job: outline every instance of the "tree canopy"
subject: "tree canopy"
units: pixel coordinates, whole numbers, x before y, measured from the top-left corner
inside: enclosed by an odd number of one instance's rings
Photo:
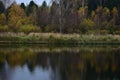
[[[23,30],[25,33],[25,29],[27,33],[33,30],[27,31],[27,30],[30,25],[32,25],[32,29],[34,27],[37,32],[36,27],[37,27],[43,32],[53,32],[72,33],[85,33],[83,34],[91,33],[106,34],[104,33],[116,34],[120,34],[120,0],[51,0],[52,5],[47,5],[47,1],[43,1],[42,5],[38,5],[33,0],[27,5],[23,4],[25,3],[18,4],[14,3],[9,7],[6,10],[5,6],[1,0],[0,3],[0,24],[4,25],[8,25],[8,26],[10,30],[8,31],[15,31],[15,32]],[[27,28],[24,28],[25,27]],[[23,29],[20,29],[21,28]]]

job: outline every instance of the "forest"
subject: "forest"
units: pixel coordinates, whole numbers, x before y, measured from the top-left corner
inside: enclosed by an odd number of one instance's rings
[[[14,32],[16,33],[21,32],[28,33],[32,32],[39,33],[37,32],[44,33],[69,33],[88,34],[120,34],[120,0],[51,0],[51,4],[50,5],[45,1],[43,1],[42,5],[39,5],[32,0],[28,5],[23,4],[25,3],[18,4],[15,2],[13,2],[10,6],[6,7],[6,5],[0,0],[0,32]]]

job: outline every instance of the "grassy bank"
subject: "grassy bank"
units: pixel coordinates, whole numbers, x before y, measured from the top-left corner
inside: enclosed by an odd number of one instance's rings
[[[68,45],[70,44],[75,45],[86,44],[95,45],[93,44],[98,45],[96,44],[100,45],[104,45],[105,44],[110,45],[108,44],[112,45],[110,44],[120,45],[120,35],[87,35],[71,34],[66,34],[50,33],[32,33],[28,34],[20,33],[1,33],[0,36],[0,44],[54,44],[58,45],[56,44],[61,45],[59,44],[64,45]]]

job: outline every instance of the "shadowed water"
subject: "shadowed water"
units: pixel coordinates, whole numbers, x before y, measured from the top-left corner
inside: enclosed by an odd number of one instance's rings
[[[111,47],[107,46],[97,47],[87,46],[89,47],[59,47],[55,48],[43,47],[13,47],[8,47],[0,48],[0,80],[120,80],[120,47],[118,46]]]

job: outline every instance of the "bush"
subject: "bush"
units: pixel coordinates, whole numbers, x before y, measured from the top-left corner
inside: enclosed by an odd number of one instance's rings
[[[101,30],[108,29],[109,23],[110,22],[104,21],[106,22],[102,22],[101,26]]]
[[[108,34],[110,32],[107,30],[100,30],[100,34]]]
[[[5,14],[1,13],[3,14],[0,14],[0,23],[1,25],[5,25],[6,23],[6,18]]]
[[[84,19],[80,24],[80,29],[82,33],[85,33],[89,30],[93,30],[95,28],[95,24],[92,20],[88,19]]]
[[[46,26],[45,28],[45,32],[50,32],[51,30],[50,26]]]
[[[45,32],[57,32],[58,27],[55,25],[47,25],[45,28]]]
[[[27,33],[34,32],[40,32],[42,30],[38,27],[30,24],[29,25],[25,25],[20,27],[19,30],[19,32],[23,32]]]
[[[68,28],[67,31],[69,33],[73,33],[74,32],[73,28]]]
[[[10,28],[6,25],[2,26],[1,24],[0,26],[0,32],[7,32],[9,29]]]
[[[120,30],[116,31],[113,33],[116,34],[120,35]]]
[[[109,32],[109,34],[114,34],[115,30],[115,28],[114,21],[112,20],[107,24],[107,28],[106,28]]]

